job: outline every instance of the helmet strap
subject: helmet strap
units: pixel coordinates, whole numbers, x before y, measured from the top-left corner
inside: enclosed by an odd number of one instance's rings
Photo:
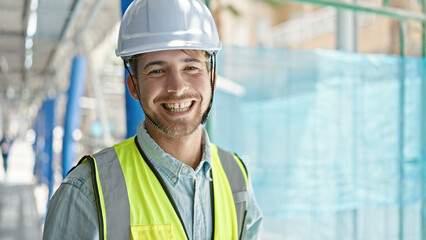
[[[210,66],[213,68],[211,74],[211,82],[210,80],[211,86],[211,99],[208,107],[204,113],[202,119],[201,124],[205,124],[209,115],[210,114],[213,101],[214,94],[214,90],[216,74],[216,53],[214,53],[210,55]]]
[[[129,68],[126,60],[123,60],[124,64],[124,66],[130,76],[133,86],[135,89],[138,100],[144,114],[146,118],[155,128],[159,129],[159,127],[154,122],[149,115],[147,115],[143,108],[143,103],[142,105],[139,89],[138,84],[136,84],[132,74]]]

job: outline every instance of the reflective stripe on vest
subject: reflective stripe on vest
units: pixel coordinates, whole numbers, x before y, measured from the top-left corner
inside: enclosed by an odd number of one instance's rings
[[[211,146],[212,155],[217,151],[223,168],[225,172],[232,190],[233,195],[233,199],[235,206],[237,216],[238,228],[239,232],[238,233],[239,239],[245,239],[246,228],[245,219],[247,212],[247,206],[248,194],[247,190],[248,180],[247,171],[242,161],[234,154],[225,151],[219,148],[214,145]],[[242,171],[238,171],[239,168]]]
[[[186,239],[185,228],[166,193],[167,189],[163,189],[159,180],[139,152],[134,137],[117,144],[112,148],[106,149],[94,155],[85,158],[91,161],[95,197],[97,204],[100,224],[100,239],[146,239]],[[247,174],[244,166],[238,157],[222,150],[211,144],[213,189],[214,194],[212,205],[215,211],[213,216],[214,224],[213,233],[215,239],[237,239],[245,236],[245,220],[247,197]]]

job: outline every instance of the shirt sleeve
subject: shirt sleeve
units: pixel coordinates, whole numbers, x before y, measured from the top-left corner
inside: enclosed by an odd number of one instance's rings
[[[94,198],[90,169],[85,169],[87,164],[83,163],[78,167],[66,178],[50,200],[46,217],[43,234],[43,240],[58,239],[85,239],[89,240],[99,239],[99,227],[97,211]]]
[[[260,239],[261,230],[263,221],[263,215],[261,210],[257,203],[257,202],[255,198],[252,185],[250,180],[249,178],[248,185],[248,194],[249,196],[247,210],[247,216],[246,222],[247,220],[247,226],[246,239],[251,240]]]

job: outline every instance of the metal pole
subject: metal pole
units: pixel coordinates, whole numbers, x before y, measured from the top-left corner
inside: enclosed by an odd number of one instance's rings
[[[344,50],[350,52],[356,52],[357,38],[356,34],[357,30],[356,21],[356,15],[354,11],[346,10],[338,10],[337,15],[337,26],[336,37],[337,49]],[[341,0],[344,2],[350,3],[354,3],[354,0]]]
[[[127,125],[126,138],[129,138],[133,136],[137,133],[137,128],[139,124],[144,118],[144,114],[140,105],[138,101],[133,98],[130,94],[128,89],[126,85],[125,87],[126,91],[125,89],[126,115],[126,123]],[[121,0],[121,4],[122,14],[124,14],[124,13],[127,8],[131,3],[134,0]],[[124,81],[125,86],[128,73],[124,70],[125,74]]]
[[[422,74],[421,95],[421,113],[420,111],[421,117],[421,141],[421,174],[422,178],[421,187],[421,228],[422,240],[426,240],[426,182],[426,57],[423,57],[422,65],[420,69],[420,73]]]
[[[420,72],[422,77],[421,90],[421,113],[420,111],[421,116],[421,120],[420,124],[421,134],[421,169],[421,197],[421,239],[426,240],[426,188],[425,190],[426,182],[426,24],[424,21],[422,24],[423,28],[422,45],[422,57],[423,55],[422,65],[420,68]],[[425,15],[426,13],[426,0],[422,0],[422,10]]]
[[[353,129],[352,134],[353,134],[352,165],[352,177],[354,184],[354,189],[358,189],[359,177],[359,167],[358,163],[359,157],[358,159],[359,153],[358,145],[359,137],[359,132],[362,132],[362,128],[361,130],[358,123],[358,118],[360,117],[358,113],[358,106],[357,108],[359,102],[358,98],[361,86],[362,86],[362,81],[356,81],[353,85],[352,89],[353,99],[352,103],[353,115]],[[357,203],[353,205],[352,216],[352,221],[353,235],[352,240],[358,240],[358,214],[359,204]]]
[[[336,30],[336,39],[337,49],[342,50],[349,52],[357,52],[357,34],[356,11],[337,9]],[[355,207],[352,211],[352,219],[353,235],[353,239],[356,240],[357,238],[357,222],[358,212]],[[349,3],[353,3],[357,0],[341,0],[344,2]],[[356,166],[356,158],[354,161],[354,166]]]
[[[79,128],[80,122],[80,110],[81,110],[79,101],[84,93],[86,73],[86,57],[82,55],[76,55],[73,60],[71,73],[70,80],[70,84],[68,92],[68,100],[66,108],[66,112],[64,126],[63,148],[62,157],[62,174],[65,179],[68,172],[72,167],[74,163],[75,158],[74,141],[73,134],[75,130]]]
[[[400,64],[400,73],[399,104],[399,133],[398,137],[399,141],[398,151],[399,149],[398,166],[399,171],[398,194],[398,207],[399,221],[398,225],[399,233],[399,240],[403,240],[404,234],[404,197],[403,199],[404,191],[404,151],[404,124],[405,96],[405,34],[405,29],[406,25],[405,22],[399,21],[400,35],[400,57],[401,55]]]

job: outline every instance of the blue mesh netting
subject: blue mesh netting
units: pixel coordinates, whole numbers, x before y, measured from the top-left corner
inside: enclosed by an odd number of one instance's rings
[[[218,58],[218,75],[238,83],[245,88],[245,92],[235,91],[218,86],[215,97],[215,103],[209,125],[212,141],[225,148],[236,151],[245,161],[248,166],[258,201],[265,215],[263,239],[320,240],[363,239],[385,240],[398,239],[399,229],[403,229],[403,239],[421,239],[422,196],[426,196],[422,191],[426,182],[425,157],[425,128],[426,84],[426,60],[410,58],[404,59],[393,56],[355,54],[342,52],[324,51],[305,52],[275,49],[224,47]]]

